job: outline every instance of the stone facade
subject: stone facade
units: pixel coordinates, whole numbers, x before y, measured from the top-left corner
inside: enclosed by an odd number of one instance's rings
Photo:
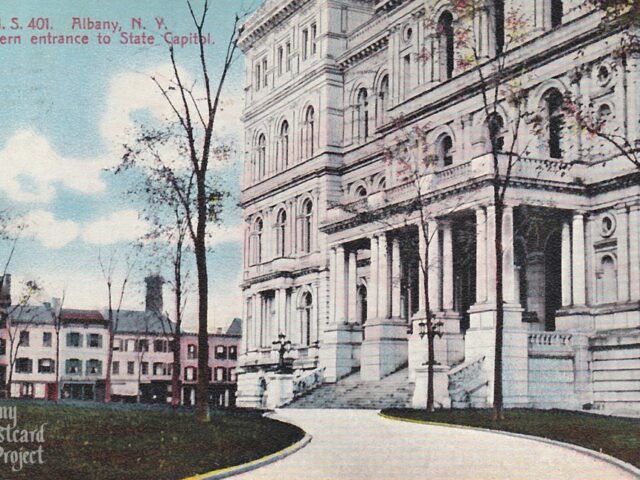
[[[491,184],[493,161],[478,72],[463,67],[447,30],[451,15],[447,1],[389,0],[291,0],[267,2],[246,21],[240,43],[246,56],[245,159],[242,200],[245,224],[244,265],[244,333],[240,359],[239,404],[256,406],[278,359],[276,342],[281,333],[291,342],[294,371],[324,369],[324,382],[333,382],[359,369],[363,379],[375,381],[408,364],[410,380],[423,385],[426,339],[421,339],[418,326],[425,318],[425,296],[443,327],[435,346],[439,375],[441,405],[465,406],[492,403],[496,303],[495,266],[496,212]],[[638,56],[632,53],[624,62],[613,51],[622,32],[597,29],[601,19],[580,0],[506,0],[504,10],[518,9],[526,13],[526,41],[510,46],[506,57],[526,98],[526,110],[547,120],[540,131],[534,122],[523,120],[515,140],[512,131],[518,115],[505,100],[499,103],[505,143],[522,154],[514,166],[502,223],[505,315],[503,360],[505,403],[509,406],[596,408],[618,411],[640,408],[640,387],[634,339],[640,325],[640,190],[637,168],[610,148],[572,127],[557,105],[566,92],[590,102],[634,144],[639,134]],[[423,180],[430,215],[426,226],[408,206],[416,194],[413,183],[402,180],[384,156],[385,148],[414,126],[425,132],[436,165]],[[490,64],[497,48],[495,4],[491,2],[475,23],[480,55]],[[417,389],[414,405],[425,403]]]

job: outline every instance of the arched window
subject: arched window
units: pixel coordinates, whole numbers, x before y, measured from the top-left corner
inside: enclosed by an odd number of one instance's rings
[[[504,136],[504,121],[501,115],[494,113],[489,118],[487,123],[489,139],[492,150],[492,152],[503,152],[505,143]]]
[[[314,154],[315,132],[315,109],[311,106],[306,110],[304,132],[305,152],[307,157],[312,157]]]
[[[550,20],[551,28],[559,27],[562,23],[564,11],[563,4],[563,0],[550,0]]]
[[[445,11],[440,17],[437,28],[439,39],[439,52],[440,80],[446,80],[452,78],[454,69],[454,41],[453,18],[452,14],[448,11]]]
[[[266,138],[264,134],[261,134],[258,139],[257,153],[258,159],[258,180],[264,177],[266,173]]]
[[[382,191],[386,190],[386,179],[384,176],[380,178],[378,182],[378,190],[380,191]]]
[[[389,86],[389,76],[385,75],[380,82],[380,86],[378,94],[377,117],[377,125],[381,125],[385,123],[386,119],[386,113],[388,108]]]
[[[254,264],[262,264],[262,243],[263,229],[264,225],[263,224],[263,220],[259,218],[254,225]]]
[[[504,0],[493,0],[492,11],[492,24],[495,46],[495,54],[499,55],[504,52],[505,36],[505,4]]]
[[[278,147],[279,163],[279,168],[283,170],[287,168],[289,161],[289,123],[285,120],[282,124],[280,130],[280,139]]]
[[[354,193],[356,198],[363,198],[367,197],[367,190],[365,186],[361,185],[356,188]]]
[[[547,129],[547,139],[548,153],[551,158],[561,159],[563,155],[562,142],[564,118],[562,111],[563,96],[557,89],[553,88],[545,94],[546,112],[548,124]]]
[[[311,200],[307,200],[303,203],[302,210],[302,249],[303,253],[310,253],[312,250],[312,231],[313,209],[313,205]]]
[[[440,139],[438,143],[438,158],[440,165],[445,166],[449,166],[453,164],[453,156],[452,152],[453,148],[453,141],[450,135],[443,135]]]
[[[597,274],[598,278],[598,293],[600,303],[614,303],[617,299],[617,286],[615,261],[611,255],[605,255],[601,258],[599,270]]]
[[[366,141],[369,135],[369,129],[368,131],[369,123],[368,100],[368,94],[366,89],[362,88],[358,93],[357,104],[357,114],[358,136],[358,140],[361,142]]]
[[[287,216],[286,211],[283,209],[278,212],[276,223],[276,252],[278,257],[284,257],[286,254],[286,241],[287,237],[286,233],[287,223]]]
[[[307,346],[311,345],[311,337],[313,310],[313,301],[311,293],[305,292],[301,300],[301,340],[303,345]]]

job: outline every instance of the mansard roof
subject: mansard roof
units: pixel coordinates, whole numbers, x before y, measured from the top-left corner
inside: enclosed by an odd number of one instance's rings
[[[147,311],[122,310],[119,314],[116,333],[154,334],[165,335],[172,335],[175,330],[175,323],[170,320],[163,314]]]

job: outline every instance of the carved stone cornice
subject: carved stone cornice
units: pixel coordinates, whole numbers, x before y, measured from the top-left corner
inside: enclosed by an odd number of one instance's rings
[[[389,40],[388,31],[384,36],[367,45],[340,61],[339,65],[343,68],[347,68],[359,62],[360,61],[369,57],[373,54],[387,47]]]

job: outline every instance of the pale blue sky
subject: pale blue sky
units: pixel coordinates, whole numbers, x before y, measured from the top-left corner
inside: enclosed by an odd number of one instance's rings
[[[142,17],[149,33],[157,32],[154,17],[163,17],[170,30],[183,35],[194,31],[184,0],[48,0],[4,0],[0,5],[0,35],[17,33],[10,30],[11,18],[18,17],[22,25],[22,45],[0,45],[2,106],[0,110],[0,203],[31,222],[33,226],[19,243],[11,271],[17,279],[37,277],[44,283],[47,295],[56,296],[66,287],[68,305],[83,308],[106,305],[106,295],[97,260],[98,250],[123,249],[127,239],[142,227],[134,215],[140,207],[124,195],[125,186],[121,180],[102,170],[116,162],[121,151],[119,140],[127,121],[147,116],[145,101],[158,108],[149,81],[150,72],[162,71],[168,63],[168,47],[159,36],[155,46],[120,45],[118,34],[113,34],[111,46],[97,45],[94,32],[71,32],[72,17],[89,17],[95,20],[119,21],[126,29],[134,17]],[[240,215],[233,200],[225,218],[225,226],[219,235],[209,262],[214,323],[223,326],[235,315],[240,315],[239,288],[241,253],[238,230]],[[222,60],[222,49],[236,10],[248,9],[258,1],[213,0],[208,26],[218,45],[208,48],[210,64],[214,77]],[[54,34],[88,33],[92,38],[90,46],[29,45],[30,35],[47,33],[28,30],[27,23],[34,17],[48,18]],[[243,75],[241,58],[235,64],[224,95],[227,100],[223,134],[239,137]],[[197,46],[176,49],[181,67],[189,74],[197,76]],[[219,171],[235,195],[239,190],[239,158]],[[126,303],[133,308],[143,300],[141,289],[137,284],[130,292]],[[133,280],[139,284],[146,270],[142,265]],[[8,246],[0,244],[0,261],[4,262]]]

